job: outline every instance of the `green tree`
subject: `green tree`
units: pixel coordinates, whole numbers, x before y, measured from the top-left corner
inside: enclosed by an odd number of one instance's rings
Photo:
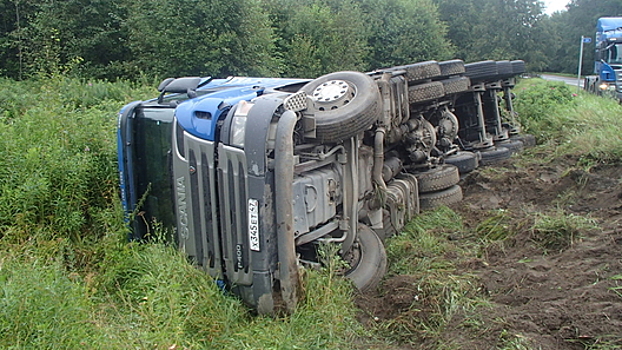
[[[138,2],[132,2],[128,9],[127,29],[129,34],[129,47],[132,56],[131,67],[134,73],[142,72],[160,77],[186,75],[200,75],[225,76],[235,74],[265,75],[276,74],[279,69],[279,61],[274,52],[274,38],[268,16],[262,8],[258,0],[240,0],[236,1],[220,0],[145,0]]]
[[[369,51],[367,45],[368,36],[369,32],[365,23],[366,16],[355,1],[349,0],[303,0],[279,0],[275,1],[265,1],[265,6],[270,9],[274,25],[279,38],[278,43],[279,54],[284,58],[283,74],[288,76],[313,78],[332,71],[349,70],[363,70],[367,68],[367,56]]]
[[[26,70],[24,66],[24,51],[26,44],[23,37],[24,33],[23,29],[27,26],[28,20],[36,10],[36,4],[30,0],[0,0],[0,75],[4,75],[21,80],[24,76]]]
[[[510,59],[519,58],[526,61],[530,69],[540,71],[548,64],[549,56],[546,54],[557,44],[551,37],[550,26],[547,26],[547,17],[542,13],[543,9],[542,2],[538,0],[506,0],[499,3],[498,12],[498,23],[501,33],[499,41],[505,43],[503,51],[498,53],[506,55],[502,56],[493,57],[493,59]]]
[[[437,6],[431,0],[360,0],[364,10],[371,18],[368,24],[372,31],[370,38],[370,45],[372,49],[372,56],[370,60],[371,67],[376,68],[399,65],[428,60],[442,60],[451,58],[454,52],[454,48],[447,39],[447,26],[439,20],[439,14]]]
[[[62,71],[67,71],[69,67],[77,68],[76,62],[86,62],[79,67],[86,70],[81,73],[97,77],[104,77],[112,75],[109,67],[113,62],[127,60],[127,51],[123,44],[125,35],[121,28],[122,17],[124,19],[122,0],[90,0],[40,1],[12,0],[11,16],[15,16],[13,26],[7,25],[7,35],[3,39],[8,40],[12,49],[17,52],[20,73],[52,73]]]
[[[449,39],[456,48],[456,56],[466,61],[473,61],[480,60],[481,57],[479,40],[488,36],[490,31],[486,22],[482,22],[483,12],[486,6],[479,6],[486,0],[480,1],[479,5],[473,0],[435,0],[439,8],[440,17],[447,27],[447,34]],[[489,46],[490,41],[486,40]]]
[[[492,59],[496,60],[513,59],[525,59],[530,69],[538,70],[547,65],[556,44],[551,32],[552,28],[549,23],[547,16],[542,13],[543,5],[540,0],[435,0],[439,6],[442,20],[446,22],[448,27],[448,35],[453,44],[457,47],[457,56],[469,62]]]

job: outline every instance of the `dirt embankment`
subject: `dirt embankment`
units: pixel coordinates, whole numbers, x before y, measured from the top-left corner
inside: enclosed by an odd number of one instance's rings
[[[548,164],[519,167],[517,161],[511,159],[495,166],[495,169],[479,169],[463,179],[464,201],[451,208],[462,215],[466,227],[473,230],[485,220],[491,217],[491,211],[507,213],[503,223],[512,234],[497,243],[487,245],[481,256],[458,262],[458,273],[473,274],[481,297],[491,303],[472,312],[456,312],[428,347],[425,335],[421,339],[423,348],[437,348],[439,343],[451,344],[450,348],[473,349],[622,349],[622,245],[622,166],[596,166],[589,172],[572,170],[575,159],[560,159]],[[415,281],[406,276],[396,276],[385,281],[384,289],[377,295],[362,297],[359,305],[371,315],[380,315],[376,321],[390,323],[413,314],[411,302],[400,304],[400,300],[412,301]],[[572,243],[554,242],[544,246],[534,227],[534,219],[539,213],[563,213],[564,217],[580,216],[592,218],[599,228],[582,230],[571,234]],[[399,345],[398,348],[416,348],[413,343]],[[469,326],[470,322],[475,315],[477,326]],[[426,313],[418,313],[415,317],[426,317]]]

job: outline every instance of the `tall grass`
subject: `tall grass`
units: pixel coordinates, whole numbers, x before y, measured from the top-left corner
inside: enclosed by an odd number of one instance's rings
[[[129,92],[134,91],[128,83],[92,83],[59,78],[42,82],[1,82],[3,87],[0,95],[9,101],[0,107],[0,201],[0,237],[6,240],[23,241],[39,234],[55,237],[69,237],[77,241],[103,235],[105,228],[111,225],[110,216],[117,200],[116,192],[115,131],[115,114],[120,104],[129,99]]]
[[[35,260],[22,262],[10,259],[2,262],[0,269],[0,335],[0,347],[7,349],[33,348],[44,349],[83,348],[90,344],[101,342],[105,338],[105,334],[93,318],[93,310],[84,285],[70,279],[56,261]]]
[[[517,95],[515,107],[519,114],[519,119],[526,131],[536,135],[540,143],[548,144],[555,149],[554,156],[570,155],[579,159],[586,165],[601,163],[619,163],[622,158],[622,117],[622,107],[616,99],[601,97],[586,93],[564,83],[549,82],[539,79],[528,79],[522,81],[515,90]]]

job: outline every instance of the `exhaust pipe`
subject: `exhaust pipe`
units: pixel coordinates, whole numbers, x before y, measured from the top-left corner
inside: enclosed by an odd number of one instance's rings
[[[293,192],[294,156],[293,152],[294,146],[292,137],[297,119],[296,113],[292,111],[286,111],[281,117],[277,124],[275,158],[275,191],[276,217],[279,275],[281,294],[287,311],[291,313],[295,310],[298,299],[297,293],[299,286],[298,264],[296,256],[293,228]]]

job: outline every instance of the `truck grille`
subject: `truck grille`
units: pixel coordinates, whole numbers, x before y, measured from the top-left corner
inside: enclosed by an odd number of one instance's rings
[[[248,232],[248,213],[249,207],[247,165],[245,154],[243,150],[220,144],[218,150],[218,173],[222,239],[223,256],[228,279],[234,284],[243,285],[250,285],[252,281],[252,271],[250,267],[250,259],[251,255]]]
[[[188,256],[215,278],[222,278],[221,253],[219,239],[217,198],[215,160],[215,152],[213,142],[200,139],[184,132],[179,125],[174,125],[178,129],[174,134],[173,166],[177,221],[177,236],[180,247]]]

